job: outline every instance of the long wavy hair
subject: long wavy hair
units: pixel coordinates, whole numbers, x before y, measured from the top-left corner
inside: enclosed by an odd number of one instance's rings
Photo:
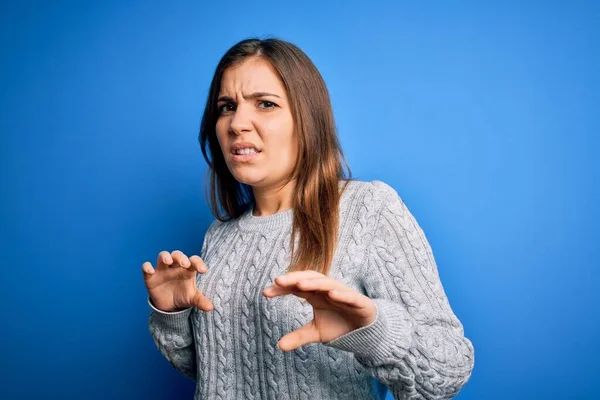
[[[216,124],[219,117],[217,102],[224,71],[251,57],[259,57],[270,63],[277,72],[287,91],[298,141],[298,157],[289,181],[296,179],[293,201],[294,213],[291,240],[291,264],[287,271],[314,270],[327,275],[330,269],[336,247],[339,227],[339,206],[341,195],[352,178],[350,169],[339,144],[329,94],[322,76],[307,55],[294,44],[276,38],[262,39],[253,38],[240,41],[228,50],[221,59],[213,76],[201,124],[199,139],[203,155],[209,166],[210,182],[210,201],[212,212],[218,220],[223,221],[237,218],[246,212],[255,202],[251,187],[236,180],[228,169],[217,139]],[[295,237],[298,237],[298,245],[295,249]],[[340,191],[340,180],[345,182]],[[346,166],[347,174],[343,167],[342,162]]]

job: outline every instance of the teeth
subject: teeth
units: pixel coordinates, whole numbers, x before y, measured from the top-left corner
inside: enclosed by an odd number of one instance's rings
[[[246,148],[242,149],[239,149],[235,151],[236,154],[241,155],[257,153],[257,150],[252,148]]]

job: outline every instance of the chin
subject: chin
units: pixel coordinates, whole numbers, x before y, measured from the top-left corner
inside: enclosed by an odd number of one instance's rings
[[[238,170],[236,174],[232,172],[232,174],[237,181],[243,184],[254,186],[258,185],[263,182],[266,177],[261,174],[256,173],[256,171],[246,171],[242,172]]]

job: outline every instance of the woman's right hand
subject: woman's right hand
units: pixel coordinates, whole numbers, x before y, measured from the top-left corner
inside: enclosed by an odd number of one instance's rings
[[[157,309],[167,312],[180,311],[194,306],[205,311],[210,311],[214,309],[212,302],[201,293],[196,283],[196,273],[204,274],[207,270],[207,266],[200,257],[195,255],[188,258],[185,254],[177,250],[170,253],[166,251],[159,252],[156,270],[150,262],[143,263],[142,267],[145,283],[152,303]]]

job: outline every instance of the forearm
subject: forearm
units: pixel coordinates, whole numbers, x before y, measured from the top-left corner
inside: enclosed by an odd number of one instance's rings
[[[375,299],[379,311],[373,323],[327,343],[331,347],[353,352],[357,360],[375,377],[387,386],[396,399],[449,399],[455,396],[469,379],[474,363],[474,352],[472,344],[463,334],[462,327],[452,325],[452,318],[447,319],[444,327],[416,321],[400,304],[384,299]]]

